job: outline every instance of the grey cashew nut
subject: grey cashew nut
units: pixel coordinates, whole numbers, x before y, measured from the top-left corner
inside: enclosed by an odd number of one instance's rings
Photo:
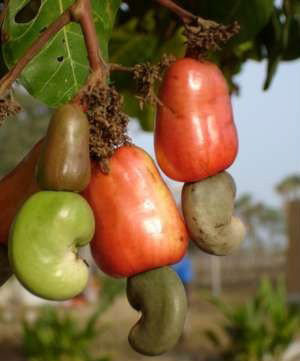
[[[176,273],[170,267],[164,267],[157,269],[139,274],[128,279],[127,284],[127,295],[129,302],[133,308],[143,313],[138,322],[134,325],[129,334],[128,340],[133,349],[144,355],[152,356],[159,355],[170,350],[177,342],[183,330],[187,309],[187,301],[184,288]]]
[[[243,224],[239,218],[233,216],[234,208],[234,201],[236,190],[235,182],[229,173],[225,171],[216,175],[195,183],[186,183],[183,188],[182,193],[182,208],[185,220],[191,239],[197,244],[199,248],[208,253],[216,255],[226,255],[236,249],[240,243],[245,237],[246,232]]]

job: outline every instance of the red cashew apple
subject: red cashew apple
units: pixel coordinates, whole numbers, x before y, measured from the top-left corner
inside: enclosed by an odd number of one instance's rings
[[[35,170],[41,151],[42,139],[33,148],[25,158],[20,162],[18,166],[7,175],[0,181],[0,243],[4,244],[8,242],[8,236],[10,227],[17,212],[26,199],[39,190],[35,177]]]
[[[160,175],[153,161],[145,151],[135,146],[123,146],[117,150],[109,161],[110,174],[103,174],[96,163],[92,163],[92,175],[91,180],[87,188],[83,193],[93,209],[96,223],[96,233],[91,243],[92,255],[101,270],[112,276],[119,277],[128,277],[148,270],[175,263],[181,259],[185,254],[188,242],[187,232],[183,221],[170,192]]]
[[[238,149],[238,139],[233,117],[230,97],[227,85],[223,75],[216,65],[206,61],[199,61],[188,58],[178,60],[170,66],[165,75],[159,95],[162,104],[158,108],[155,131],[155,147],[156,157],[160,167],[167,176],[178,181],[189,182],[198,181],[221,172],[230,166],[235,159]]]

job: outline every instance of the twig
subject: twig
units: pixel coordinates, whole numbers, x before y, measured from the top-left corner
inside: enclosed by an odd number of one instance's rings
[[[26,66],[40,51],[47,42],[60,30],[66,25],[71,22],[72,17],[71,16],[70,7],[62,14],[43,32],[41,34],[25,52],[16,64],[0,81],[0,96],[3,96],[7,90],[11,87],[12,83],[15,81]]]
[[[128,72],[132,72],[134,71],[134,67],[128,67],[118,64],[111,63],[110,65],[109,63],[109,70],[112,71]]]
[[[81,27],[84,37],[88,55],[90,66],[93,71],[97,73],[104,78],[106,78],[107,72],[107,66],[102,56],[98,41],[97,34],[94,22],[92,15],[92,10],[90,0],[78,0],[71,9],[72,15],[75,21],[79,23]]]
[[[187,47],[186,56],[192,57],[196,59],[202,58],[209,51],[215,51],[220,49],[220,44],[224,44],[232,37],[238,33],[240,29],[239,24],[235,22],[229,25],[223,25],[211,20],[206,19],[195,15],[182,8],[171,0],[155,0],[160,4],[172,11],[179,16],[184,24],[185,29],[183,34],[185,35],[187,39],[186,43]]]
[[[3,22],[6,16],[8,8],[9,0],[4,0],[3,5],[2,11],[0,15],[0,27],[2,27]]]
[[[216,22],[211,20],[205,19],[199,16],[197,16],[190,12],[184,9],[171,0],[154,0],[156,1],[161,5],[167,8],[173,12],[181,18],[184,23],[189,25],[192,24],[196,24],[203,27],[203,29],[215,28],[216,27],[220,25]]]
[[[183,21],[183,22],[192,21],[196,19],[196,16],[190,12],[182,8],[171,0],[156,0],[159,4],[167,8],[179,16]]]
[[[41,50],[44,46],[55,34],[72,21],[77,21],[80,23],[84,36],[90,64],[92,70],[97,72],[98,78],[102,77],[105,78],[106,67],[104,62],[102,59],[100,49],[98,43],[96,31],[92,17],[92,13],[91,9],[90,0],[78,0],[67,9],[51,24],[48,27],[32,44],[18,61],[4,77],[0,81],[0,96],[3,96],[7,90],[11,87],[12,83],[17,79],[26,66]]]

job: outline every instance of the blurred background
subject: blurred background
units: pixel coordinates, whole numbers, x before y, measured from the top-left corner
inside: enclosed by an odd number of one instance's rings
[[[262,40],[265,29],[271,24],[270,16],[261,27],[251,34],[251,40],[243,38],[225,52],[220,52],[216,61],[222,67],[231,88],[235,120],[239,135],[240,147],[238,158],[229,170],[237,184],[236,212],[243,220],[247,228],[247,238],[239,250],[230,256],[222,258],[206,255],[192,245],[189,250],[191,273],[186,279],[189,295],[189,308],[184,335],[174,350],[155,359],[160,361],[211,360],[253,361],[268,360],[300,360],[300,347],[297,341],[300,329],[299,305],[300,299],[300,154],[299,150],[300,136],[299,120],[300,114],[300,79],[299,44],[292,47],[297,55],[280,55],[276,75],[270,84],[274,71],[274,54]],[[29,294],[12,278],[0,291],[0,361],[131,361],[148,359],[130,350],[126,335],[139,316],[129,305],[125,296],[125,280],[114,280],[94,268],[86,292],[76,299],[61,303],[45,302]],[[131,2],[124,3],[110,46],[112,61],[128,65],[146,61],[155,61],[158,56],[166,51],[180,55],[183,48],[182,30],[171,26],[173,18],[168,19],[170,27],[168,41],[164,39],[164,46],[148,42],[159,21],[166,22],[165,13],[145,6],[138,10],[144,17],[142,26],[136,19],[137,14],[130,12]],[[17,117],[6,120],[0,129],[0,178],[12,170],[16,165],[45,133],[52,110],[32,98],[21,85],[15,84],[13,93],[24,109]],[[112,79],[125,97],[125,109],[131,116],[129,134],[134,142],[145,149],[154,157],[153,136],[154,108],[148,106],[142,111],[137,108],[136,101],[128,92],[130,88],[124,75]],[[180,208],[181,184],[166,179]],[[250,46],[252,53],[237,52],[236,48],[249,50]],[[299,28],[293,28],[293,36],[300,36]],[[234,54],[235,58],[226,63],[224,58]],[[84,250],[84,256],[92,262],[88,250]],[[282,9],[278,0],[276,9],[276,14]]]

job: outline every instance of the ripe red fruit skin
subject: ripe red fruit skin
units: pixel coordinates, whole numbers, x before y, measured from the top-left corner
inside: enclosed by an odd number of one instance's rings
[[[110,160],[110,174],[103,174],[96,163],[92,163],[92,177],[89,185],[83,194],[93,209],[96,222],[96,230],[94,238],[91,243],[92,256],[101,270],[114,277],[129,277],[148,270],[175,263],[183,257],[186,251],[188,240],[186,228],[171,193],[163,181],[153,161],[146,152],[135,146],[124,146],[119,148]]]
[[[0,180],[0,244],[7,244],[8,240],[9,232],[12,223],[18,210],[22,205],[26,199],[39,190],[35,176],[35,170],[37,162],[40,156],[43,140],[40,140],[20,163],[8,174]]]
[[[227,169],[235,160],[238,150],[238,140],[236,128],[233,119],[231,101],[226,81],[222,73],[216,65],[206,61],[199,61],[188,58],[178,60],[170,66],[165,75],[160,92],[159,97],[163,105],[158,105],[158,110],[155,129],[155,152],[158,163],[163,172],[169,177],[177,181],[190,182],[201,180]]]

